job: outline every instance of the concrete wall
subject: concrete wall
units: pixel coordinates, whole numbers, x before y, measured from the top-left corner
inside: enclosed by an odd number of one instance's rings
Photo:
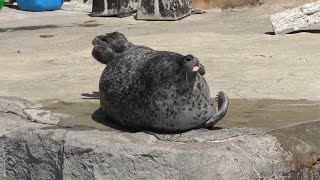
[[[265,4],[273,6],[281,6],[292,7],[301,5],[306,3],[315,2],[315,0],[193,0],[193,7],[196,8],[204,9],[221,8],[230,8],[246,6]]]

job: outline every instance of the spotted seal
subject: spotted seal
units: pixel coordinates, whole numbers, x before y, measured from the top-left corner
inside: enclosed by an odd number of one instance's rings
[[[105,35],[97,36],[92,42],[94,46],[92,53],[93,57],[100,62],[107,65],[101,76],[99,85],[100,97],[100,102],[102,110],[117,123],[125,127],[141,130],[151,130],[172,132],[175,131],[182,131],[204,127],[211,127],[217,122],[223,118],[227,111],[229,102],[225,93],[221,92],[217,95],[218,109],[217,113],[214,103],[211,98],[208,85],[203,76],[205,73],[205,68],[200,64],[198,59],[192,55],[188,55],[184,56],[177,53],[165,51],[156,51],[148,47],[135,45],[127,41],[126,37],[122,33],[114,32]]]

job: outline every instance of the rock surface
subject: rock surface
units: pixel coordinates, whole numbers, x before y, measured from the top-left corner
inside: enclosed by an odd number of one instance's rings
[[[142,132],[132,133],[115,130],[109,131],[70,129],[64,129],[56,126],[34,123],[10,111],[0,113],[0,162],[0,177],[4,179],[165,179],[284,179],[300,178],[298,179],[319,179],[319,161],[320,153],[319,128],[320,122],[318,121],[269,132],[253,129],[194,130],[182,134],[170,135],[148,133]],[[20,104],[17,100],[14,104]]]
[[[141,0],[139,6],[137,14],[137,19],[140,20],[177,20],[189,15],[190,15],[191,11],[191,1],[189,0]]]
[[[67,0],[69,1],[65,1],[62,7],[63,10],[74,11],[80,11],[87,12],[91,12],[92,8],[92,1],[94,0]]]
[[[138,7],[138,0],[121,0],[123,1],[115,0],[93,0],[92,9],[92,15],[95,16],[115,16],[124,17],[132,14],[135,13]]]
[[[306,4],[300,7],[289,10],[275,14],[270,16],[271,21],[275,34],[282,34],[300,30],[311,25],[317,24],[320,23],[320,1],[317,1],[317,2]]]

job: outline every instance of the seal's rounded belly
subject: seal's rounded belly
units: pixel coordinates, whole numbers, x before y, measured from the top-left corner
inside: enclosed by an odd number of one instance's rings
[[[206,86],[205,80],[202,77],[194,83],[193,87],[184,92],[179,92],[179,82],[176,84],[172,83],[166,88],[165,86],[154,91],[154,96],[149,97],[149,104],[150,114],[149,118],[150,127],[158,129],[171,130],[185,130],[194,128],[198,127],[207,121],[215,112],[215,108],[213,107],[213,103],[210,97],[209,90]]]

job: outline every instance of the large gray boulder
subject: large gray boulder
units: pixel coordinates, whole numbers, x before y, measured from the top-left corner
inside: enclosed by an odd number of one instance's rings
[[[232,129],[210,130],[203,129],[191,131],[181,134],[157,134],[145,132],[130,133],[117,130],[103,131],[88,129],[66,129],[56,126],[31,122],[22,115],[18,114],[13,111],[0,111],[0,179],[86,179],[214,179],[319,179],[320,167],[320,139],[320,120],[282,129],[267,132],[257,129]]]
[[[92,8],[92,1],[94,0],[65,0],[64,5],[63,3],[62,9],[70,11],[76,11],[91,12]]]
[[[92,9],[92,15],[95,16],[117,16],[122,17],[130,15],[136,12],[138,7],[138,0],[120,0],[122,1],[116,0],[93,0]]]
[[[137,19],[140,20],[177,20],[187,16],[190,15],[191,11],[191,0],[140,0],[140,2],[137,14]]]

